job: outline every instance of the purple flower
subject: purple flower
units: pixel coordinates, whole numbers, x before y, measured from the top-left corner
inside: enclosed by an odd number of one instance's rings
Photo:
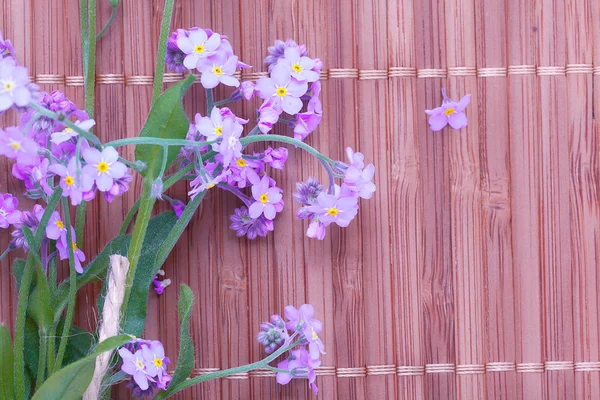
[[[289,337],[283,321],[279,315],[273,315],[271,318],[271,322],[263,322],[261,325],[261,331],[257,336],[257,341],[265,347],[265,351],[270,354],[282,345]]]
[[[273,168],[283,170],[286,161],[288,157],[288,152],[287,148],[282,147],[275,149],[268,147],[264,154],[263,161]]]
[[[302,332],[309,328],[313,328],[318,333],[320,333],[322,329],[322,324],[319,320],[313,319],[315,312],[314,307],[310,304],[304,304],[298,309],[291,305],[285,307],[285,317],[289,320],[286,324],[287,329],[297,332]]]
[[[350,165],[360,169],[364,168],[364,156],[362,153],[358,152],[354,152],[352,148],[351,147],[347,147],[346,149],[346,153],[348,158],[350,162]]]
[[[179,219],[183,213],[184,209],[185,209],[186,205],[185,203],[179,200],[175,199],[170,199],[170,203],[176,215],[176,218]]]
[[[0,57],[5,58],[14,58],[15,54],[15,50],[10,40],[4,40],[1,31],[0,34]]]
[[[186,54],[183,64],[187,69],[191,70],[197,67],[200,60],[213,54],[221,42],[221,38],[219,34],[213,33],[209,38],[205,30],[201,29],[192,29],[187,36],[179,34],[177,40],[177,45],[182,52]]]
[[[0,155],[4,155],[9,158],[16,160],[17,163],[23,165],[34,165],[39,162],[38,149],[38,145],[31,139],[23,135],[19,129],[15,127],[8,127],[4,133],[0,128]]]
[[[14,225],[19,223],[21,219],[21,212],[17,208],[19,203],[17,198],[14,197],[10,194],[4,194],[0,193],[0,228],[8,228],[9,225]]]
[[[313,82],[319,80],[319,73],[312,70],[315,65],[315,61],[305,56],[301,56],[299,47],[287,47],[284,51],[284,58],[278,60],[278,65],[283,65],[293,78],[299,81]]]
[[[296,116],[296,123],[294,129],[294,138],[297,140],[303,141],[307,136],[317,128],[320,123],[322,119],[322,115],[310,111],[302,113],[298,113]]]
[[[254,82],[250,81],[245,81],[241,83],[240,88],[241,93],[243,96],[247,101],[251,100],[254,96],[255,86]]]
[[[319,96],[321,89],[321,83],[318,81],[312,83],[310,93],[311,91],[311,96],[308,102],[307,109],[310,112],[314,112],[318,114],[322,114],[322,105]]]
[[[228,177],[228,184],[235,185],[240,188],[245,188],[250,183],[254,181],[259,181],[260,179],[256,170],[260,171],[262,168],[260,161],[254,160],[247,160],[243,158],[236,159],[232,159],[228,168],[231,173]]]
[[[428,121],[432,130],[435,131],[441,131],[448,123],[453,128],[458,130],[468,125],[468,121],[464,111],[470,101],[470,94],[468,94],[461,99],[458,103],[453,101],[447,97],[445,89],[442,89],[443,99],[442,105],[432,110],[426,110],[425,112],[430,116]]]
[[[48,167],[50,162],[46,157],[37,164],[33,165],[24,165],[16,163],[12,165],[12,173],[15,178],[24,181],[25,186],[27,189],[26,195],[30,198],[35,199],[39,199],[52,194],[53,190],[48,184]]]
[[[128,191],[129,189],[129,184],[133,179],[133,178],[128,169],[125,173],[121,178],[113,180],[113,184],[111,188],[107,191],[103,193],[105,200],[110,203],[114,198],[115,196],[119,196]]]
[[[277,123],[279,119],[280,112],[269,106],[261,107],[259,111],[259,117],[258,126],[260,130],[263,134],[267,134],[273,127]],[[270,101],[267,103],[270,104]]]
[[[159,280],[157,276],[155,276],[152,282],[153,283],[155,292],[159,295],[163,294],[165,288],[169,286],[171,284],[171,280],[169,279]]]
[[[334,222],[341,227],[347,227],[357,214],[358,202],[357,197],[347,197],[340,194],[328,194],[322,191],[317,198],[317,204],[307,207],[309,211],[314,213],[318,216],[319,221],[327,225]]]
[[[113,187],[114,181],[123,177],[127,171],[127,167],[122,163],[118,161],[119,156],[116,150],[112,147],[106,147],[101,152],[94,148],[87,149],[83,152],[83,156],[87,164],[84,168],[85,173],[94,178],[96,185],[100,191],[105,192],[109,190]]]
[[[148,374],[146,359],[144,358],[142,348],[133,353],[125,348],[119,348],[119,354],[123,360],[123,364],[121,368],[122,371],[131,376],[142,391],[147,390],[149,386],[149,381],[154,381]]]
[[[59,144],[79,135],[78,133],[71,128],[67,127],[61,132],[56,132],[51,135],[51,143]],[[76,121],[75,124],[80,128],[86,131],[88,131],[97,123],[92,119],[81,121]]]
[[[290,357],[282,362],[278,363],[278,369],[288,370],[288,372],[278,372],[276,376],[277,383],[284,385],[290,382],[294,378],[301,378],[308,379],[309,386],[310,386],[315,394],[318,394],[318,389],[315,383],[316,377],[316,373],[314,369],[320,366],[320,360],[312,358],[304,347],[301,347],[292,351]]]
[[[221,113],[221,111],[218,107],[214,107],[211,112],[210,117],[202,117],[200,113],[197,113],[195,117],[195,127],[198,132],[205,137],[207,141],[213,141],[221,138],[223,134],[223,129],[224,119]]]
[[[186,35],[185,31],[181,29],[176,30],[178,31],[172,33],[167,43],[165,61],[169,70],[179,73],[182,73],[187,70],[183,64],[186,54],[178,48],[177,41],[179,35]]]
[[[233,55],[228,56],[226,53],[219,52],[214,55],[200,60],[197,65],[198,70],[202,73],[201,80],[202,85],[207,89],[211,89],[222,83],[227,86],[239,87],[240,83],[236,78],[232,76],[235,72],[237,64],[238,57]]]
[[[361,153],[354,153],[349,146],[346,151],[352,163],[356,158],[355,165],[351,165],[345,170],[344,183],[345,187],[363,199],[370,199],[375,191],[377,186],[371,182],[374,176],[375,168],[373,164],[370,164],[363,168],[362,165],[364,165],[363,158],[364,158]]]
[[[146,372],[149,376],[158,378],[157,379],[158,388],[165,390],[170,378],[167,373],[166,368],[170,363],[169,357],[165,357],[163,345],[158,341],[151,341],[149,345],[143,344],[141,347],[142,351],[142,355],[145,361],[146,367]]]
[[[312,238],[314,238],[320,240],[324,240],[326,233],[326,226],[320,222],[316,221],[313,220],[309,225],[306,232],[307,237]]]
[[[86,260],[85,253],[77,247],[76,240],[76,235],[74,227],[70,227],[71,231],[71,243],[69,244],[68,242],[66,230],[62,234],[60,238],[57,242],[57,248],[59,252],[59,256],[61,260],[69,259],[69,246],[71,246],[73,250],[74,256],[75,268],[78,273],[83,273],[83,269],[81,263]]]
[[[23,247],[25,250],[29,250],[29,246],[28,246],[23,233],[22,227],[28,227],[31,231],[35,232],[40,222],[37,216],[43,214],[44,208],[38,204],[36,204],[31,212],[27,211],[22,212],[21,215],[20,220],[14,224],[16,228],[11,234],[13,238],[10,242],[9,245],[10,248],[19,248]]]
[[[256,200],[249,208],[249,213],[250,217],[255,219],[264,214],[265,218],[272,221],[276,215],[276,209],[275,204],[282,201],[282,195],[279,188],[275,187],[270,187],[269,177],[265,176],[260,181],[252,186],[252,197]]]
[[[72,158],[66,168],[63,164],[52,164],[48,169],[49,171],[54,173],[60,177],[60,185],[63,190],[63,196],[71,198],[71,204],[76,205],[80,204],[83,198],[83,193],[91,190],[93,185],[93,177],[91,176],[83,170],[78,170],[77,165],[77,160]]]
[[[221,142],[212,144],[212,149],[220,153],[223,157],[223,164],[226,165],[230,163],[233,158],[240,158],[242,155],[241,150],[243,149],[239,139],[243,130],[243,126],[236,122],[234,122],[229,119],[225,119],[223,125],[223,131]]]
[[[266,220],[263,215],[255,219],[249,216],[248,207],[241,207],[234,210],[234,214],[230,218],[232,222],[229,229],[235,230],[238,237],[246,236],[251,240],[252,240],[259,236],[265,237],[269,231],[273,231],[273,225],[272,221]]]
[[[302,107],[302,102],[300,98],[306,93],[308,86],[306,82],[299,82],[292,78],[290,74],[283,65],[276,65],[273,69],[270,78],[264,77],[257,82],[255,90],[262,99],[272,99],[272,107],[279,111],[282,110],[291,115],[294,115],[300,111]]]
[[[0,112],[9,109],[13,104],[19,107],[24,107],[28,105],[32,98],[32,94],[30,90],[30,81],[27,69],[16,64],[15,60],[11,58],[5,58],[0,61]]]
[[[195,196],[204,191],[210,189],[214,187],[218,184],[226,180],[228,175],[231,173],[229,170],[224,170],[218,175],[214,177],[208,174],[200,173],[189,185],[193,188],[188,193],[192,200]]]
[[[297,192],[293,194],[293,198],[300,203],[306,206],[314,205],[320,193],[323,192],[323,185],[319,184],[317,180],[313,178],[309,178],[306,182],[298,183],[296,184]]]
[[[51,216],[45,231],[47,238],[54,240],[59,240],[62,236],[66,236],[66,228],[64,222],[61,220],[60,215],[57,211],[54,211]]]
[[[305,56],[308,52],[305,45],[297,45],[296,42],[291,39],[285,42],[280,40],[276,40],[274,45],[268,48],[269,55],[265,58],[265,62],[268,66],[270,71],[278,62],[278,61],[284,57],[286,48],[293,47],[298,49],[301,57]]]

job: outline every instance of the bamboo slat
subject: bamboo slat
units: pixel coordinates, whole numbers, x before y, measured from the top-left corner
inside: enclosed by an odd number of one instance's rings
[[[255,81],[267,73],[262,61],[273,40],[293,38],[326,64],[321,74],[325,115],[321,127],[306,140],[334,158],[345,159],[344,148],[350,145],[375,163],[378,190],[371,201],[362,201],[358,219],[347,229],[330,229],[324,242],[304,238],[306,224],[295,218],[294,183],[311,177],[327,178],[316,161],[291,147],[287,168],[272,175],[285,190],[286,210],[277,217],[275,233],[254,242],[239,239],[228,228],[230,215],[239,203],[226,193],[210,193],[163,268],[173,283],[160,298],[151,292],[145,337],[162,340],[174,363],[178,346],[177,296],[179,283],[188,283],[197,297],[191,324],[196,353],[194,376],[258,360],[265,355],[255,339],[259,324],[288,304],[313,303],[323,322],[326,353],[316,375],[323,399],[594,399],[600,397],[600,275],[600,129],[596,117],[600,104],[600,25],[600,3],[595,0],[443,0],[305,0],[225,0],[219,3],[176,0],[172,27],[207,26],[228,36],[241,59],[256,67],[239,73],[239,79]],[[150,107],[156,49],[164,0],[150,2],[123,1],[114,24],[98,45],[96,130],[104,140],[136,136]],[[17,48],[18,56],[42,90],[60,89],[83,107],[83,89],[78,2],[74,0],[0,0],[0,30]],[[312,398],[305,381],[278,386],[271,371],[259,370],[188,388],[177,399]],[[125,213],[141,192],[138,179],[127,194],[110,204],[98,199],[89,204],[84,251],[92,258],[118,230]],[[443,86],[454,100],[472,93],[468,128],[459,131],[430,132],[424,110],[439,106]],[[5,259],[0,274],[0,320],[13,327],[17,291]],[[76,323],[88,329],[96,328],[95,302],[100,286],[91,284],[79,293]],[[184,105],[189,116],[206,111],[201,85],[194,85]],[[1,159],[0,192],[21,193],[21,184],[10,177],[10,164]],[[108,19],[111,7],[104,1],[98,3],[98,30]],[[233,105],[234,112],[252,116],[259,102]],[[186,199],[187,187],[182,182],[169,190],[170,197]],[[112,397],[129,398],[129,390],[119,386]],[[6,247],[11,235],[0,231],[0,250]],[[167,86],[184,77],[180,74],[166,74]],[[3,126],[16,123],[13,114],[2,116]],[[230,91],[218,88],[216,96],[223,99]],[[156,211],[170,209],[164,201]],[[23,199],[24,210],[33,203]],[[124,153],[132,159],[133,147]]]

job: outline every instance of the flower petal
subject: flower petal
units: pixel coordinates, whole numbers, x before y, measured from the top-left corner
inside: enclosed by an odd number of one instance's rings
[[[251,218],[255,219],[259,217],[263,212],[263,205],[259,202],[254,202],[249,208],[249,214]]]
[[[452,114],[448,119],[448,121],[451,127],[457,130],[467,126],[468,125],[468,121],[466,116],[464,112],[459,112]]]
[[[302,108],[303,103],[302,102],[299,98],[289,96],[285,96],[282,100],[282,104],[281,104],[283,111],[291,115],[294,115],[298,113]]]
[[[211,89],[215,87],[219,84],[219,78],[211,71],[206,71],[202,73],[201,78],[201,82],[203,86],[207,89]]]
[[[432,115],[429,119],[428,121],[430,125],[430,129],[434,131],[439,131],[443,129],[447,124],[448,122],[448,118],[443,114],[438,114],[436,115]]]

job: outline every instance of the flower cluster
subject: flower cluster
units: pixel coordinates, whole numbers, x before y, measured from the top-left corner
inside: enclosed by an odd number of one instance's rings
[[[314,318],[315,311],[313,305],[305,304],[298,309],[290,305],[285,308],[286,323],[280,315],[272,315],[270,322],[261,323],[261,331],[257,337],[258,342],[265,347],[266,353],[272,353],[280,348],[286,348],[289,354],[284,360],[278,363],[277,382],[283,385],[288,384],[293,378],[306,379],[315,394],[319,391],[315,383],[316,377],[315,369],[321,364],[320,358],[321,354],[325,354],[324,345],[319,336],[322,330],[322,323]]]
[[[167,372],[167,367],[170,363],[170,359],[165,356],[163,345],[158,341],[154,341],[137,339],[121,348],[118,352],[122,360],[121,370],[125,373],[133,378],[127,387],[131,388],[134,396],[140,398],[153,396],[156,389],[165,390],[171,381],[171,377]]]
[[[132,177],[126,165],[120,161],[118,152],[112,147],[103,147],[98,143],[91,143],[79,133],[86,133],[90,138],[95,137],[88,132],[96,124],[84,111],[80,110],[61,91],[37,94],[37,87],[30,82],[27,69],[16,62],[12,46],[9,41],[4,41],[0,34],[0,113],[11,108],[22,113],[19,126],[8,127],[0,130],[0,154],[14,161],[12,175],[23,182],[26,189],[25,195],[33,200],[42,199],[48,201],[58,187],[62,189],[63,196],[68,197],[72,205],[92,200],[98,192],[102,193],[107,201],[112,201],[114,197],[127,191]],[[35,231],[39,225],[44,209],[37,204],[32,211],[17,211],[18,202],[11,194],[0,196],[0,228],[16,227],[9,249],[20,247],[28,248],[22,230],[24,226]],[[87,258],[76,245],[75,229],[55,210],[46,229],[42,249],[47,248],[46,241],[55,241],[58,253],[42,254],[42,259],[47,261],[56,255],[61,259],[69,259],[69,249],[73,248],[75,267],[79,273],[83,272],[82,262]],[[72,233],[70,244],[67,238],[67,229]]]

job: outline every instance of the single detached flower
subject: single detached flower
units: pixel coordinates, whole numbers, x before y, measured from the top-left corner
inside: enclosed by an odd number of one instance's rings
[[[282,195],[279,188],[275,187],[270,187],[270,182],[268,177],[264,176],[258,183],[252,186],[252,195],[255,201],[249,208],[250,217],[255,219],[264,214],[264,217],[269,220],[273,220],[276,215],[276,209],[275,204],[281,202],[282,198]]]
[[[57,144],[64,142],[71,139],[71,138],[80,135],[71,128],[67,127],[62,131],[53,133],[51,136],[51,142]],[[88,131],[96,124],[94,119],[90,119],[82,121],[76,121],[74,124],[85,131]]]
[[[297,114],[302,108],[302,101],[300,98],[307,92],[308,86],[306,81],[302,82],[295,80],[284,66],[278,64],[273,69],[270,78],[266,77],[261,78],[256,84],[255,90],[260,97],[266,100],[270,99],[272,103],[272,107],[277,110],[282,110],[291,115]]]
[[[18,65],[14,59],[10,58],[3,58],[0,62],[0,112],[8,109],[12,106],[25,107],[32,100],[32,94],[29,87],[31,82],[29,78],[27,69]]]
[[[238,56],[230,55],[222,52],[218,52],[213,56],[201,59],[198,63],[197,68],[202,73],[201,80],[202,85],[207,89],[211,89],[215,87],[220,83],[229,86],[238,87],[240,84],[239,80],[232,76],[235,72],[238,61]]]
[[[123,177],[127,171],[127,167],[122,163],[118,161],[119,156],[116,150],[112,147],[106,147],[101,152],[94,148],[87,149],[83,152],[83,156],[87,164],[84,168],[85,172],[94,178],[96,185],[100,191],[105,192],[109,190],[113,187],[114,181]]]
[[[59,256],[61,260],[69,259],[69,247],[73,248],[75,268],[78,273],[83,273],[83,268],[81,263],[85,261],[86,257],[82,250],[77,247],[76,240],[76,235],[74,227],[70,227],[71,231],[71,243],[68,243],[67,233],[66,230],[62,234],[59,241],[57,241],[57,248],[59,252]]]
[[[430,116],[428,121],[432,130],[435,131],[439,131],[449,124],[454,129],[462,129],[468,125],[468,121],[464,112],[470,101],[470,94],[465,95],[459,102],[455,102],[448,98],[446,94],[446,90],[443,87],[442,91],[443,97],[443,101],[441,106],[434,109],[424,111]]]
[[[63,196],[70,197],[72,206],[80,204],[83,199],[83,193],[91,190],[93,186],[93,177],[84,170],[77,167],[77,160],[73,157],[67,166],[60,164],[53,164],[47,169],[57,175],[61,178],[59,184],[63,191]]]
[[[221,38],[218,33],[214,33],[209,37],[204,29],[193,29],[189,31],[188,36],[179,34],[177,40],[177,45],[182,52],[186,55],[184,59],[183,64],[187,69],[191,70],[197,67],[200,60],[213,54],[221,42]]]
[[[287,47],[284,51],[284,58],[278,61],[278,65],[283,65],[293,78],[299,81],[313,82],[319,80],[319,73],[315,72],[313,69],[315,65],[315,61],[310,58],[305,56],[301,56],[300,49],[297,47]]]
[[[21,212],[17,208],[19,203],[17,198],[14,197],[10,194],[4,194],[0,193],[0,228],[8,228],[9,225],[14,225],[19,223],[21,219]]]
[[[15,127],[8,127],[5,132],[0,129],[0,155],[4,155],[9,158],[16,160],[17,163],[26,166],[31,166],[39,163],[38,146],[33,140],[28,137],[23,135],[19,129]]]

